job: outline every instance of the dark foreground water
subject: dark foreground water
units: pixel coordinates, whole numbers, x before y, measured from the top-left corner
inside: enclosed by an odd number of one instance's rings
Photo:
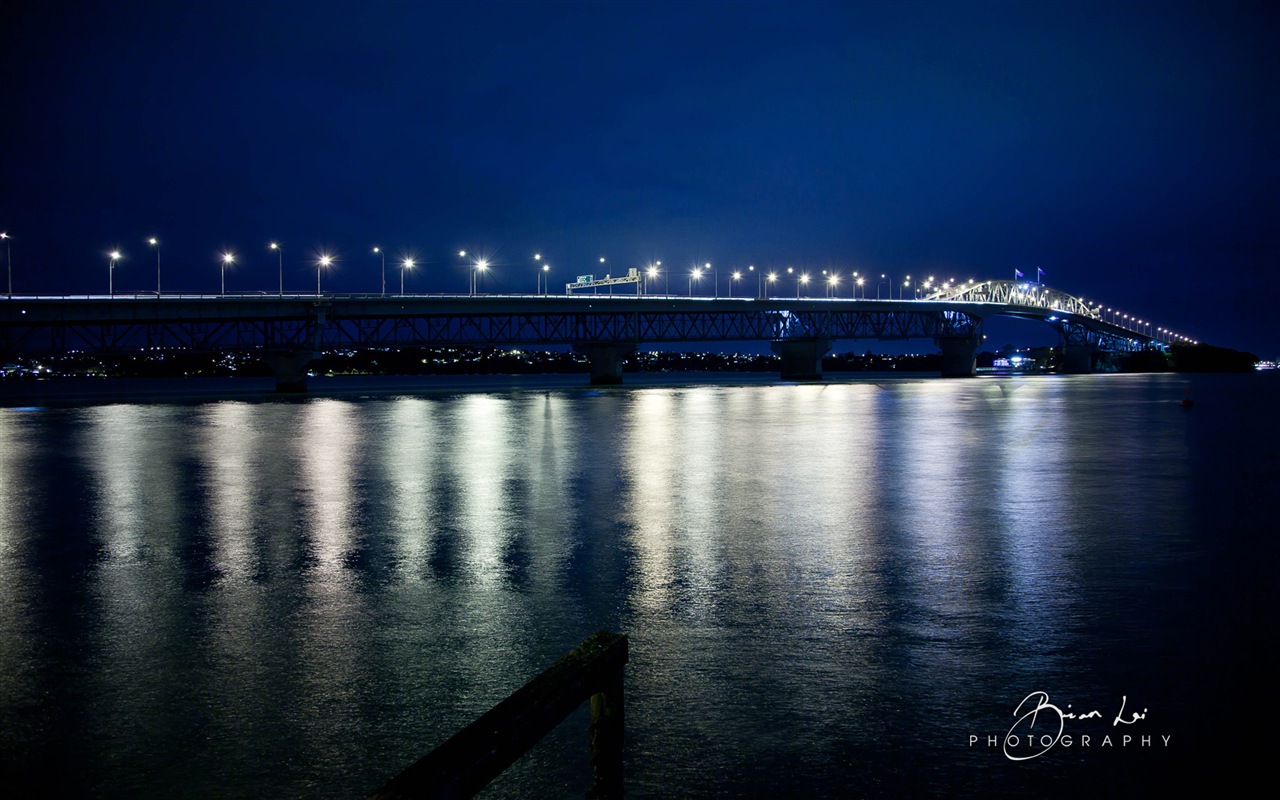
[[[82,794],[93,797],[356,797],[374,788],[602,627],[629,634],[633,656],[626,673],[628,791],[632,797],[1093,796],[1208,787],[1268,766],[1269,681],[1276,671],[1280,382],[1267,375],[1182,375],[858,382],[818,385],[665,385],[589,391],[576,382],[402,396],[247,399],[0,409],[0,748],[6,796]],[[490,787],[489,797],[579,797],[588,783],[586,716],[582,711]],[[1019,724],[1014,709],[1036,690],[1075,720],[1046,709]],[[1190,384],[1196,407],[1178,405]]]

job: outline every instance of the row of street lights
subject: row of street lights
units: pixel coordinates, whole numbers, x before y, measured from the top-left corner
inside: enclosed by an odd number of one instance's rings
[[[712,272],[714,286],[713,295],[718,297],[718,272],[709,262],[692,268],[688,277],[688,293],[690,297],[695,283],[700,283],[705,272]],[[767,273],[750,264],[746,269],[746,273],[755,273],[757,277],[757,297],[766,297],[765,284],[771,286],[783,278],[776,270]],[[934,277],[924,282],[913,282],[909,274],[899,289],[898,299],[903,299],[907,290],[912,290],[917,299],[923,291],[932,290]],[[838,292],[843,276],[835,271],[822,270],[826,297],[839,297]],[[785,274],[795,281],[796,297],[800,297],[801,290],[815,278],[806,272],[797,272],[794,267],[788,267]],[[867,277],[853,270],[850,275],[851,297],[866,296]],[[888,299],[893,299],[894,280],[883,272],[877,284],[877,299],[881,299],[881,288],[889,284]],[[743,280],[747,275],[739,269],[730,273],[728,285],[728,296],[732,297],[734,283]],[[652,264],[645,272],[646,279],[656,279],[662,273]],[[938,284],[938,288],[954,283],[954,278],[946,284]]]
[[[1154,326],[1150,320],[1144,320],[1122,312],[1117,309],[1102,307],[1101,303],[1097,303],[1094,307],[1106,321],[1129,330],[1168,342],[1183,342],[1189,344],[1198,344],[1198,341],[1184,335],[1163,327]]]
[[[226,295],[226,268],[236,263],[236,254],[230,251],[221,253],[219,257],[220,273],[220,294]],[[114,296],[114,271],[118,262],[125,257],[119,250],[112,250],[107,254],[109,277],[109,295]],[[283,248],[278,242],[270,242],[267,248],[278,255],[278,293],[283,296]],[[328,253],[317,256],[317,295],[321,294],[321,276],[322,270],[331,266],[336,259]],[[146,241],[156,249],[157,263],[157,298],[161,293],[161,267],[159,242],[154,236]],[[401,265],[401,294],[404,294],[405,273],[416,266],[415,259],[406,256]],[[385,253],[380,247],[373,247],[373,253],[381,256],[382,266],[382,295],[386,294]],[[12,269],[9,265],[9,296],[12,297]],[[9,240],[8,233],[0,233],[0,239]],[[487,265],[481,260],[478,267],[483,270]]]
[[[551,267],[538,252],[532,259],[537,262],[536,281],[536,293],[548,294]],[[711,271],[713,280],[713,296],[718,297],[718,269],[708,261],[701,266],[696,266],[690,271],[688,292],[691,297],[694,282],[700,282],[704,271]],[[469,271],[469,294],[474,295],[478,289],[478,278],[490,267],[487,259],[477,258],[471,263]],[[756,270],[755,265],[748,265],[747,272],[756,272],[758,285],[757,297],[765,297],[764,283],[773,284],[779,280],[779,273]],[[278,293],[283,296],[283,248],[278,242],[269,242],[268,249],[278,254]],[[826,297],[838,297],[839,273],[821,270],[826,277]],[[851,275],[852,297],[865,296],[866,278],[854,270]],[[381,269],[381,295],[386,295],[386,253],[380,246],[374,246],[371,253],[380,257]],[[160,243],[155,236],[146,240],[156,250],[157,268],[157,297],[161,292],[161,274]],[[650,280],[656,280],[660,273],[661,260],[649,265],[645,273],[644,291],[648,293]],[[109,253],[109,293],[113,295],[113,275],[116,263],[124,257],[117,249]],[[221,293],[225,295],[225,268],[235,262],[235,254],[227,252],[221,255]],[[794,268],[788,266],[787,273],[796,277],[796,298],[800,297],[801,288],[810,282],[809,273],[796,274]],[[320,271],[332,265],[334,257],[323,253],[317,260],[317,294],[320,293]],[[405,274],[416,266],[414,258],[406,257],[401,263],[401,295],[405,290]],[[883,272],[877,285],[877,299],[881,298],[881,287],[889,283],[889,299],[893,299],[893,279]],[[733,283],[744,278],[741,269],[731,272],[727,296],[732,297]],[[915,297],[919,297],[921,290],[929,290],[934,279],[932,277],[922,284],[915,284]],[[12,297],[12,279],[11,258],[7,257],[8,273],[8,294]],[[897,298],[903,299],[903,289],[913,288],[912,278],[907,275]],[[5,232],[0,235],[8,248],[11,237]],[[458,251],[459,258],[466,258],[466,250]],[[603,265],[607,260],[601,256],[599,262]]]

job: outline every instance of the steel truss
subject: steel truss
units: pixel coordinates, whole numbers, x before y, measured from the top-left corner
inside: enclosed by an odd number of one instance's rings
[[[178,348],[197,351],[230,351],[391,348],[426,346],[568,345],[607,342],[654,344],[697,341],[752,341],[806,338],[851,339],[965,338],[980,334],[982,317],[954,308],[818,309],[745,306],[740,309],[713,308],[663,311],[611,310],[606,303],[587,311],[532,313],[367,313],[345,313],[341,303],[317,304],[309,315],[256,319],[246,315],[227,319],[194,318],[144,322],[126,319],[83,322],[56,318],[21,325],[7,319],[0,327],[0,351],[36,355],[78,351],[94,354],[120,354],[142,350]]]

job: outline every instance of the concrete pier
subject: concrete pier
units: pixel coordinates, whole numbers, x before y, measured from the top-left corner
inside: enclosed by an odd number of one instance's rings
[[[831,350],[831,340],[825,337],[773,340],[770,345],[773,352],[781,357],[780,377],[784,380],[822,380],[822,357]]]
[[[308,351],[272,351],[263,355],[263,360],[270,368],[276,377],[276,393],[301,393],[306,391],[307,366],[320,358],[320,352],[307,350]]]
[[[976,337],[960,337],[956,338],[941,338],[935,339],[935,343],[941,350],[941,373],[943,377],[971,377],[976,375],[976,357],[980,340]]]
[[[1092,370],[1092,359],[1095,348],[1088,344],[1080,344],[1076,345],[1063,345],[1063,363],[1061,372],[1068,374],[1090,374]]]
[[[622,383],[622,362],[625,357],[635,352],[637,346],[633,343],[608,342],[598,343],[580,343],[574,345],[574,351],[587,357],[590,364],[590,385],[616,385]]]

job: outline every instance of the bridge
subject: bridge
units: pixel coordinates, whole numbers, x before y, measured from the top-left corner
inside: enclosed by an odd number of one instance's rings
[[[767,341],[780,357],[783,379],[820,379],[822,357],[837,339],[932,339],[941,350],[943,376],[973,376],[984,320],[997,315],[1036,320],[1054,327],[1061,335],[1067,372],[1089,372],[1094,351],[1133,351],[1170,344],[1174,335],[1106,319],[1101,308],[1037,283],[989,280],[941,288],[919,299],[893,300],[834,298],[722,298],[633,295],[554,296],[550,295],[210,295],[16,296],[0,299],[0,359],[68,354],[124,355],[150,349],[182,348],[197,351],[236,351],[256,354],[273,369],[280,391],[303,391],[307,366],[326,350],[445,346],[568,345],[588,358],[592,383],[620,383],[622,360],[641,344],[688,342]]]

